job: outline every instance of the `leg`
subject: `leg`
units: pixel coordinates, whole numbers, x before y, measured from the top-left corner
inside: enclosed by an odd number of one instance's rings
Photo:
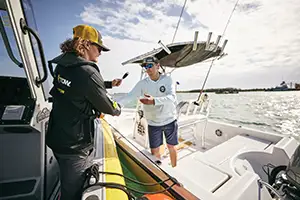
[[[60,170],[61,193],[61,195],[60,199],[63,200],[80,200],[81,198],[82,193],[82,189],[85,179],[84,174],[85,168],[86,170],[89,166],[90,167],[93,156],[92,152],[87,152],[80,155],[77,155],[55,154],[55,156],[58,162]]]
[[[170,154],[170,158],[172,166],[173,167],[175,167],[177,164],[177,151],[175,147],[178,143],[178,127],[177,120],[176,120],[171,123],[164,126],[164,132],[166,139],[168,149]]]
[[[160,150],[159,146],[158,148],[151,148],[151,154],[155,156],[159,159],[161,159]]]
[[[164,144],[160,146],[159,149],[160,155],[163,155],[165,151],[165,145]]]
[[[148,134],[151,151],[151,154],[155,156],[156,156],[159,160],[161,156],[160,153],[160,147],[163,143],[162,127],[158,126],[152,126],[148,125]]]
[[[171,145],[167,144],[168,149],[170,154],[170,158],[172,167],[175,167],[177,164],[177,151],[174,145]]]

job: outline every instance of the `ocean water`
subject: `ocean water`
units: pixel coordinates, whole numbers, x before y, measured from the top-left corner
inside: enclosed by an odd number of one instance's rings
[[[293,135],[300,139],[300,91],[289,91],[287,92],[243,92],[236,94],[223,94],[207,93],[211,102],[211,106],[209,118],[224,122],[262,130],[284,134]],[[177,93],[178,102],[184,100],[196,100],[198,96],[198,93]],[[135,107],[135,101],[131,104],[125,107]],[[122,94],[118,94],[114,96],[122,96]]]

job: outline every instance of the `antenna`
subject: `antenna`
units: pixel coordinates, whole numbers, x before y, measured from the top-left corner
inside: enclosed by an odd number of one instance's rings
[[[186,4],[187,0],[185,0],[184,4],[182,8],[181,12],[177,25],[173,36],[172,43],[174,42],[177,31],[180,23],[183,12]]]

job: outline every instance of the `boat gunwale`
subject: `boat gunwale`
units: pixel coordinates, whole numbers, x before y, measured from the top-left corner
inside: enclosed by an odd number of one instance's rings
[[[169,178],[165,173],[158,168],[153,165],[155,164],[151,163],[148,159],[144,158],[144,159],[141,158],[145,156],[140,152],[141,151],[135,152],[128,146],[131,144],[125,144],[128,143],[124,138],[119,137],[113,132],[115,139],[117,147],[119,148],[123,151],[133,160],[144,170],[157,181],[165,180]],[[170,190],[167,191],[171,194],[171,195],[177,199],[179,199],[200,200],[196,196],[182,186],[176,184],[176,185],[172,186]],[[164,188],[170,187],[174,182],[170,180],[167,181],[161,184]],[[135,155],[137,156],[132,156]]]

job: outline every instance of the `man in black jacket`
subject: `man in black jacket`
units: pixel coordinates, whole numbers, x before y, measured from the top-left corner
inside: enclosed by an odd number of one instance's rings
[[[73,28],[73,39],[70,39],[61,44],[62,54],[50,61],[51,63],[57,64],[54,73],[52,70],[53,78],[53,86],[50,92],[53,98],[53,103],[46,138],[46,144],[52,149],[60,167],[61,195],[61,200],[79,200],[81,197],[81,191],[84,181],[84,171],[90,166],[93,155],[94,123],[94,119],[102,113],[116,116],[120,115],[121,110],[117,102],[113,101],[111,97],[107,94],[106,88],[120,85],[121,79],[116,79],[111,82],[104,82],[96,63],[102,51],[110,51],[103,43],[100,32],[91,26],[83,25],[79,25]]]

